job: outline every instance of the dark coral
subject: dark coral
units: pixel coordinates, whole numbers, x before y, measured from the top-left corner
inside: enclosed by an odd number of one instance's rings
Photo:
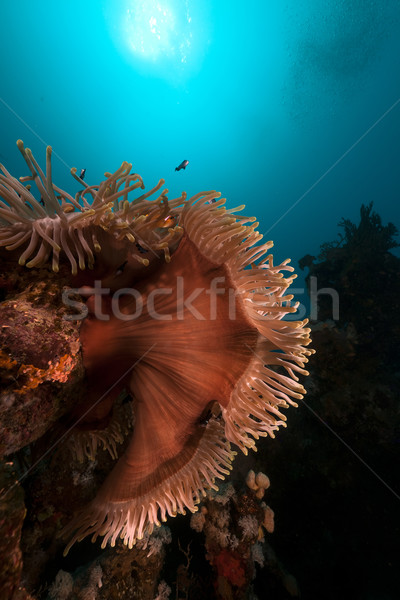
[[[339,597],[351,597],[356,600],[375,597],[393,599],[398,595],[399,579],[395,564],[400,526],[398,515],[398,454],[400,435],[400,383],[397,351],[400,344],[400,259],[389,251],[396,247],[394,225],[383,227],[381,221],[369,205],[362,208],[359,226],[343,220],[344,236],[337,244],[324,244],[318,261],[310,263],[308,281],[317,276],[318,289],[329,287],[338,292],[340,305],[339,318],[332,320],[332,304],[330,296],[319,296],[317,321],[311,326],[316,355],[311,359],[307,398],[293,416],[290,429],[277,444],[263,445],[259,450],[259,458],[268,457],[268,473],[274,483],[271,489],[271,502],[279,511],[279,532],[274,539],[277,552],[294,574],[304,597],[335,599]],[[279,466],[287,463],[287,457],[291,457],[290,469],[283,471]]]
[[[353,336],[362,352],[362,363],[359,368],[365,368],[367,358],[368,368],[391,370],[396,363],[397,341],[400,336],[400,283],[399,260],[390,250],[399,246],[395,239],[398,232],[394,224],[383,225],[380,216],[372,210],[372,203],[361,206],[359,224],[355,225],[347,219],[342,219],[339,225],[344,231],[338,241],[322,244],[318,262],[306,260],[310,255],[301,259],[300,264],[309,266],[309,273],[306,279],[309,287],[314,277],[314,288],[331,288],[339,294],[339,313],[337,324],[342,329],[352,324]],[[322,294],[318,296],[317,319],[321,322],[332,318],[332,301],[330,295]],[[316,301],[311,296],[311,303]]]
[[[20,577],[22,570],[22,554],[20,548],[20,540],[23,521],[25,516],[24,495],[22,488],[18,485],[16,475],[10,463],[0,462],[0,492],[2,492],[0,499],[0,555],[2,558],[0,565],[0,593],[2,598],[13,598],[19,588]],[[4,494],[4,489],[9,492]]]
[[[0,456],[8,455],[37,440],[65,413],[74,405],[83,392],[84,371],[80,352],[79,323],[62,319],[68,310],[61,302],[62,290],[67,280],[61,275],[57,276],[48,269],[32,272],[4,259],[2,263],[3,273],[1,281],[3,296],[0,313],[0,418],[1,422],[0,439]]]

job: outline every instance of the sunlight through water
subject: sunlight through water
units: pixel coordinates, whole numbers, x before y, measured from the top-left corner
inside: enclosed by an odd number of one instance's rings
[[[116,45],[130,63],[142,74],[151,75],[175,82],[186,80],[198,71],[210,41],[210,29],[207,22],[206,11],[207,1],[201,4],[187,0],[123,0],[116,2],[110,0],[107,18]]]

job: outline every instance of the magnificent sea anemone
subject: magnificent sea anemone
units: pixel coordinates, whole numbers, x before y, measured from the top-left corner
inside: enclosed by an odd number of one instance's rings
[[[119,535],[129,547],[168,517],[188,509],[193,512],[208,488],[216,489],[215,480],[228,474],[235,455],[231,443],[246,453],[260,436],[271,436],[287,419],[280,411],[302,398],[305,391],[297,375],[308,375],[304,366],[312,352],[307,321],[284,320],[287,314],[296,312],[298,305],[287,291],[295,276],[288,260],[274,267],[270,241],[261,245],[256,220],[236,215],[243,207],[228,209],[216,191],[168,200],[163,179],[148,192],[130,200],[144,184],[127,162],[97,186],[89,186],[72,172],[83,188],[74,197],[61,190],[51,180],[51,148],[47,149],[46,174],[40,168],[29,149],[17,142],[31,173],[17,181],[1,164],[0,187],[0,245],[17,255],[20,264],[32,268],[49,264],[56,273],[63,263],[70,264],[71,284],[85,299],[80,335],[89,393],[86,402],[73,413],[80,425],[72,436],[78,456],[94,458],[99,440],[114,454],[122,431],[110,417],[116,397],[125,389],[132,395],[135,423],[129,445],[91,503],[64,530],[73,538],[68,546],[90,534],[114,545]],[[30,191],[31,181],[36,185],[38,198]]]

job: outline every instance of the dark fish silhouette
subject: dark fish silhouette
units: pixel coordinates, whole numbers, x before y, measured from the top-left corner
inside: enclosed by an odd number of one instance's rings
[[[148,250],[144,248],[138,243],[136,241],[136,246],[140,253],[148,253]]]
[[[205,415],[200,417],[199,421],[198,422],[201,427],[206,427],[208,424],[213,415],[213,413],[211,409],[209,409]]]
[[[126,259],[119,267],[118,267],[116,271],[116,275],[119,275],[123,273],[124,269],[128,262]]]
[[[86,169],[81,169],[79,177],[82,181],[83,180],[86,172]]]
[[[186,160],[183,160],[181,164],[177,167],[176,166],[175,171],[178,171],[182,169],[185,170],[190,161]]]

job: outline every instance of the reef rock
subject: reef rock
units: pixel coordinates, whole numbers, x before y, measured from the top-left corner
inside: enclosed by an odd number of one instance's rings
[[[84,372],[81,360],[78,323],[64,319],[68,309],[62,304],[63,278],[58,277],[46,270],[41,274],[37,269],[31,272],[26,269],[17,269],[13,263],[13,268],[3,270],[12,275],[2,275],[0,285],[4,300],[0,306],[0,423],[0,456],[8,455],[33,442],[43,435],[52,423],[61,417],[79,398]]]

